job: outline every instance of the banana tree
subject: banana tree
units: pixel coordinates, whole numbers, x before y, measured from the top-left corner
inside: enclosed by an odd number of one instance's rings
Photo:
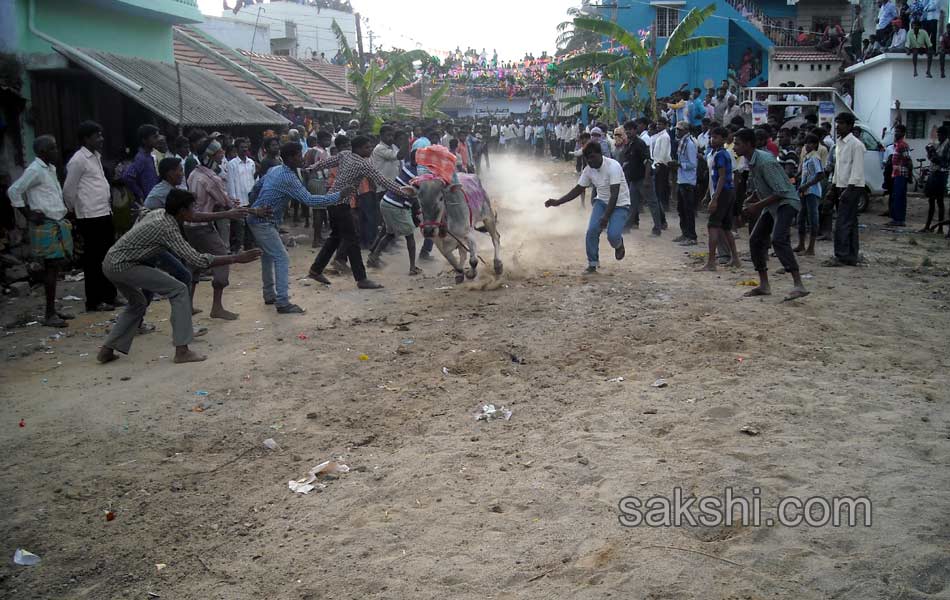
[[[450,87],[448,83],[443,83],[440,87],[434,90],[425,100],[422,107],[422,117],[429,119],[445,119],[449,116],[440,110],[440,106]]]
[[[384,66],[374,59],[364,66],[358,53],[351,49],[344,33],[334,19],[332,26],[342,56],[348,68],[348,78],[355,91],[358,117],[363,124],[375,123],[378,119],[376,112],[377,103],[383,98],[392,94],[399,88],[411,82],[415,76],[414,62],[428,60],[429,55],[420,49],[390,55]]]
[[[677,57],[718,47],[725,43],[725,38],[713,36],[691,36],[715,10],[715,5],[711,4],[704,9],[692,8],[680,22],[667,39],[666,46],[657,57],[655,36],[651,36],[650,42],[645,43],[636,35],[614,22],[597,18],[579,17],[574,20],[575,29],[591,31],[611,39],[625,49],[628,53],[621,55],[601,51],[582,54],[567,60],[560,65],[562,70],[590,68],[601,68],[609,79],[620,84],[621,88],[635,88],[641,81],[647,85],[650,99],[649,106],[653,115],[657,114],[657,89],[659,73],[664,66]]]

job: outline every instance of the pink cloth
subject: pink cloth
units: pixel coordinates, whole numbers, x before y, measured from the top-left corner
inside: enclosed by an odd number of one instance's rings
[[[470,223],[473,223],[475,215],[480,215],[483,205],[487,200],[487,194],[476,175],[468,174],[458,174],[459,181],[462,186],[463,193],[470,212]]]

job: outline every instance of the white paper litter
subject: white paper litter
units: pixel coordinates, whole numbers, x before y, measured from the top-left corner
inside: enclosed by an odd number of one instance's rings
[[[652,387],[659,388],[663,388],[668,386],[668,382],[664,379],[660,378],[662,379],[657,379],[652,385]]]
[[[67,274],[64,279],[68,282],[76,282],[84,280],[84,272],[79,272],[75,274]]]
[[[442,367],[442,371],[443,375],[450,375],[450,372],[447,367]]]
[[[288,482],[288,488],[295,493],[307,494],[314,489],[319,488],[323,489],[327,485],[320,483],[313,484],[320,475],[343,473],[349,472],[350,468],[346,465],[340,462],[331,460],[319,464],[308,471],[308,476],[297,480],[292,480]]]
[[[608,378],[608,382],[617,383],[625,381],[625,378],[621,376],[613,378],[609,379]]]
[[[63,301],[80,301],[83,299],[81,298],[73,295],[69,295],[62,298]]]
[[[503,419],[509,421],[513,413],[504,406],[497,408],[492,404],[486,404],[481,407],[479,411],[475,415],[475,420],[484,420]]]
[[[263,445],[267,448],[271,450],[275,450],[281,448],[273,438],[268,438],[263,441]]]
[[[23,566],[33,566],[40,563],[41,557],[21,548],[16,550],[13,559],[15,564]]]

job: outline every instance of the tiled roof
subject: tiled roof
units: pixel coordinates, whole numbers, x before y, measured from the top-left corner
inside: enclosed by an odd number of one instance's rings
[[[179,65],[181,90],[179,94],[178,74],[173,64],[111,54],[94,50],[80,50],[54,45],[55,50],[108,85],[172,124],[186,126],[279,125],[287,123],[285,118],[209,71],[184,64]]]
[[[262,66],[282,79],[301,89],[318,102],[322,108],[339,109],[353,109],[356,104],[355,100],[341,88],[331,81],[314,74],[308,70],[309,65],[303,62],[298,63],[289,57],[247,52],[243,50],[238,51],[256,65]]]
[[[263,104],[271,106],[283,102],[282,99],[268,92],[213,58],[175,38],[174,43],[174,57],[179,63],[196,67],[209,71]]]
[[[312,106],[312,102],[296,91],[279,79],[279,75],[275,78],[266,72],[265,69],[255,68],[253,61],[221,43],[206,33],[197,28],[189,27],[176,27],[176,33],[180,36],[184,35],[186,43],[188,38],[199,43],[211,51],[209,59],[213,59],[220,63],[226,68],[234,71],[233,67],[227,64],[227,60],[252,72],[260,82],[271,88],[283,98],[276,103],[284,103],[299,107]],[[236,75],[247,77],[247,74],[240,74]]]
[[[778,47],[774,49],[773,60],[781,62],[829,62],[840,61],[839,57],[833,53],[823,52],[818,50],[814,47]]]

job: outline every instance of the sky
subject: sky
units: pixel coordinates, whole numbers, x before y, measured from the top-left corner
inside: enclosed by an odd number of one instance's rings
[[[475,0],[471,2],[434,2],[430,0],[350,0],[355,10],[369,20],[369,27],[374,33],[374,43],[382,43],[384,49],[394,46],[406,49],[422,48],[427,51],[449,51],[459,47],[464,51],[469,46],[480,51],[484,47],[489,57],[496,48],[501,60],[521,59],[527,51],[537,56],[546,49],[550,55],[555,51],[556,28],[558,23],[567,20],[566,9],[580,4],[580,0]],[[197,0],[204,14],[221,15],[221,0]],[[368,40],[364,37],[364,43],[368,48]]]

